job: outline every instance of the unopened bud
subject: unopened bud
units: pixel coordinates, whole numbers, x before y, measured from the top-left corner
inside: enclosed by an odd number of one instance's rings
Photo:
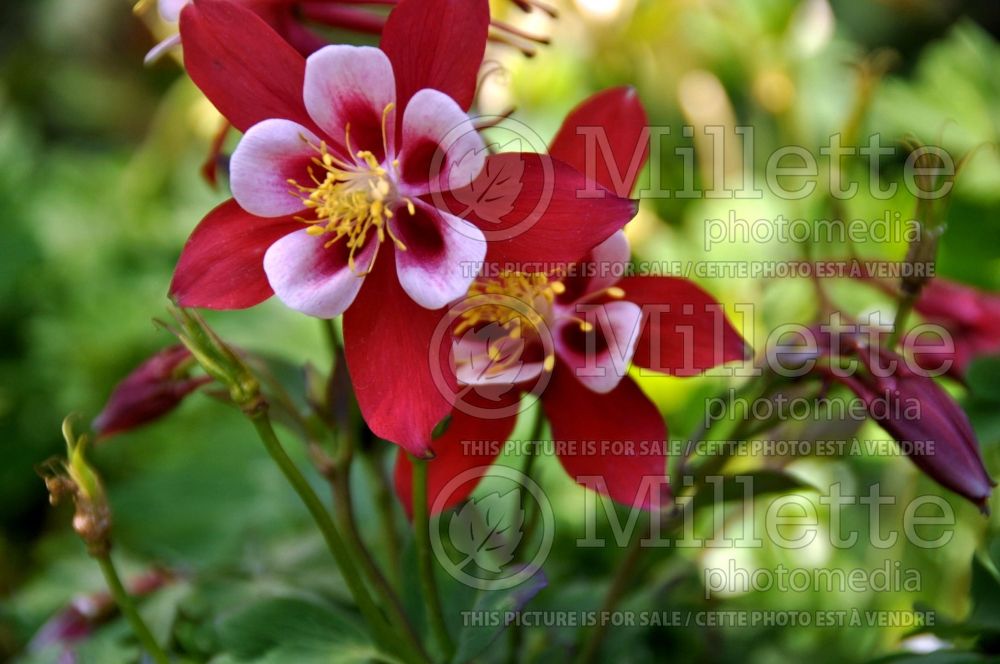
[[[91,425],[101,439],[132,430],[161,418],[176,408],[186,396],[212,379],[206,376],[191,377],[187,375],[190,365],[194,363],[193,357],[185,346],[178,344],[160,351],[138,366],[116,386],[103,409]]]

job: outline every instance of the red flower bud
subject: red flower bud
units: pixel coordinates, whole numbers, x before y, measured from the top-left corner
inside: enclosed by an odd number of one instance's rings
[[[979,356],[1000,353],[1000,296],[957,283],[937,278],[926,285],[913,308],[928,322],[942,326],[950,335],[954,344],[953,354],[950,358],[954,363],[949,373],[960,379],[965,374],[969,364]],[[917,353],[916,358],[919,362],[921,358]]]
[[[192,358],[190,351],[182,345],[175,345],[162,350],[145,361],[116,386],[103,410],[93,421],[92,426],[99,437],[104,438],[134,429],[158,419],[176,408],[185,397],[200,386],[212,380],[208,376],[192,377],[187,376],[185,366]]]
[[[974,432],[965,413],[952,397],[931,378],[908,367],[905,358],[885,348],[872,348],[858,342],[852,349],[868,370],[868,374],[836,378],[849,387],[865,402],[870,417],[903,446],[903,451],[923,472],[943,486],[975,503],[984,511],[994,483],[985,468]],[[883,369],[893,365],[891,372]]]

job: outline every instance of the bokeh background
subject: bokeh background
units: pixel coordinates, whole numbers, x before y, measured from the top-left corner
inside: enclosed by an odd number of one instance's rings
[[[74,596],[101,588],[99,573],[68,529],[69,510],[51,508],[34,467],[63,447],[58,425],[69,411],[88,421],[98,412],[116,380],[171,338],[151,321],[163,317],[170,274],[186,236],[209,208],[226,196],[204,183],[198,172],[220,120],[171,57],[144,68],[143,54],[172,28],[121,0],[38,0],[0,4],[0,318],[0,659],[15,654],[52,662],[53,652],[23,654],[34,632]],[[843,1],[811,0],[561,0],[558,21],[536,11],[527,16],[499,0],[494,9],[524,29],[553,37],[533,58],[493,44],[489,56],[502,67],[481,86],[480,111],[493,114],[516,106],[518,117],[547,139],[570,107],[601,87],[635,84],[653,123],[674,128],[664,145],[664,185],[679,190],[683,176],[671,148],[693,144],[700,176],[712,171],[705,145],[680,136],[680,125],[754,125],[758,169],[775,147],[796,143],[814,151],[834,132],[881,133],[886,145],[909,135],[961,155],[977,150],[954,189],[938,266],[940,274],[990,290],[1000,290],[1000,43],[1000,6],[995,2],[928,0]],[[221,649],[210,618],[215,610],[276,589],[305,587],[341,598],[345,594],[299,508],[237,414],[209,398],[192,398],[170,419],[100,446],[94,459],[107,478],[116,518],[117,553],[132,573],[157,563],[224,587],[213,594],[186,582],[158,595],[148,607],[156,630],[180,632],[191,658],[208,659]],[[627,606],[645,608],[909,609],[923,603],[958,621],[971,609],[974,591],[995,601],[996,577],[973,577],[973,552],[988,550],[997,523],[919,475],[905,458],[771,460],[821,489],[839,480],[859,493],[874,482],[898,497],[940,493],[960,517],[950,546],[930,551],[900,545],[880,551],[864,544],[843,551],[820,545],[801,551],[666,551],[650,560],[642,590],[628,596]],[[660,661],[664,656],[693,661],[864,661],[900,651],[941,648],[940,636],[908,639],[906,628],[811,629],[615,630],[609,642],[621,661]],[[636,257],[645,260],[703,260],[706,218],[828,218],[828,200],[819,194],[803,201],[646,199],[630,231]],[[734,558],[744,567],[882,568],[887,560],[921,571],[922,587],[918,592],[833,594],[761,592],[703,599],[699,570]],[[597,607],[618,550],[578,550],[581,491],[548,459],[539,473],[557,508],[559,539],[546,569],[552,582],[534,608]],[[270,302],[252,311],[209,317],[228,340],[291,364],[328,362],[319,325]],[[809,281],[710,280],[703,285],[728,305],[756,302],[758,315],[746,325],[758,350],[777,324],[810,321],[818,312]],[[679,438],[695,429],[706,399],[729,385],[725,377],[643,380]],[[991,471],[1000,470],[1000,385],[992,363],[973,368],[970,392],[950,385],[970,410]],[[712,248],[711,260],[792,260],[808,255],[800,245],[737,242]],[[860,195],[844,204],[845,217],[874,219],[889,211],[912,216],[915,201],[904,190],[889,202]],[[86,662],[130,661],[122,627],[115,623],[84,647]],[[906,250],[902,242],[812,247],[813,256],[900,259]],[[878,294],[856,284],[829,284],[839,306],[854,314],[890,306]],[[528,646],[539,658],[574,635],[551,629]],[[899,182],[902,159],[887,162],[880,178]],[[884,511],[884,523],[899,524],[902,506]],[[848,173],[867,179],[864,163],[850,163]],[[849,523],[865,525],[864,509],[849,512]],[[738,182],[742,162],[724,166]],[[1000,615],[986,615],[984,625],[998,628]],[[974,639],[964,632],[951,641],[966,646]],[[869,425],[862,436],[886,437]],[[372,507],[359,495],[359,510]]]

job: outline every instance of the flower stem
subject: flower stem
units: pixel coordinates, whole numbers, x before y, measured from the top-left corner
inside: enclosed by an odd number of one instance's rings
[[[327,412],[334,412],[332,400],[339,396],[347,400],[346,411],[335,426],[326,420],[327,425],[340,444],[335,457],[320,465],[320,470],[332,487],[334,515],[341,528],[350,553],[363,571],[369,583],[381,601],[390,623],[399,633],[399,637],[406,647],[411,659],[421,662],[430,662],[429,657],[407,616],[398,595],[364,544],[354,514],[350,480],[351,466],[358,453],[367,458],[365,451],[358,443],[357,431],[364,426],[353,392],[348,385],[337,386],[335,381],[327,387],[324,407]],[[332,320],[323,320],[323,329],[333,362],[331,377],[346,369],[339,364],[345,362],[342,339]],[[378,472],[377,492],[385,492],[384,480]],[[388,504],[391,519],[391,498],[387,494],[383,500]],[[336,389],[346,390],[346,394],[334,395]],[[392,555],[398,555],[398,546],[393,549]],[[383,499],[379,495],[380,508]]]
[[[332,519],[315,492],[287,454],[277,437],[265,408],[247,413],[266,449],[307,508],[319,528],[330,551],[334,558],[363,617],[371,630],[376,643],[388,652],[392,652],[397,637],[387,623],[375,604],[356,569],[350,554]]]
[[[330,479],[333,490],[335,504],[334,508],[336,515],[342,526],[346,542],[363,569],[367,578],[382,600],[385,609],[399,630],[406,645],[422,661],[430,661],[417,635],[403,609],[401,601],[363,543],[353,512],[347,468],[332,472]]]
[[[529,447],[525,451],[526,459],[522,471],[524,475],[530,479],[534,464],[538,454],[538,445],[544,432],[545,420],[541,406],[539,404],[530,435],[530,441],[534,448]],[[537,526],[539,515],[539,509],[531,510],[527,520],[524,534],[515,551],[515,560],[518,560],[524,545],[529,542]],[[526,485],[522,484],[518,488],[518,505],[523,510],[527,510],[527,497],[528,491]],[[518,627],[514,624],[512,630]]]
[[[435,579],[430,539],[430,528],[427,500],[427,462],[423,459],[412,457],[413,475],[413,519],[420,583],[425,605],[428,622],[445,660],[450,661],[454,653],[454,646],[449,635],[444,618],[442,606]]]
[[[886,346],[890,349],[895,348],[901,336],[907,320],[913,308],[917,296],[908,292],[904,292],[899,299],[891,333]]]
[[[101,568],[102,572],[112,596],[120,611],[124,615],[142,646],[156,664],[168,664],[170,659],[157,643],[154,637],[137,610],[132,598],[125,588],[111,558],[109,553],[105,552],[95,556]]]
[[[601,607],[601,615],[614,611],[627,590],[633,579],[634,574],[645,550],[641,544],[647,533],[645,528],[634,531],[631,541],[623,559],[618,563],[616,572],[613,578]],[[607,630],[607,621],[601,620],[589,632],[576,659],[576,664],[588,664],[596,659]]]
[[[400,554],[402,549],[396,527],[393,509],[393,496],[389,486],[389,482],[381,466],[376,450],[361,450],[362,462],[372,477],[374,485],[374,501],[379,514],[380,525],[382,532],[382,545],[385,549],[388,560],[389,576],[392,585],[399,589],[401,583],[400,574],[401,567]]]

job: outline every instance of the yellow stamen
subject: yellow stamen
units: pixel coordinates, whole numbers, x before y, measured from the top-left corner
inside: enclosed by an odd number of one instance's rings
[[[472,307],[462,313],[454,332],[457,336],[471,328],[490,323],[495,323],[506,329],[509,337],[516,339],[522,337],[524,325],[537,329],[551,313],[551,306],[557,295],[565,291],[563,283],[551,280],[547,274],[538,273],[506,272],[495,279],[474,281],[470,288],[467,297],[476,299]]]
[[[308,168],[311,183],[303,184],[291,179],[292,194],[301,199],[305,208],[313,213],[314,219],[298,218],[309,225],[308,233],[317,237],[330,233],[333,237],[323,245],[328,248],[343,238],[348,250],[348,263],[351,270],[356,272],[355,255],[371,238],[380,243],[389,237],[398,249],[405,250],[405,245],[394,233],[388,222],[394,216],[392,208],[399,202],[403,203],[411,215],[415,214],[415,205],[409,198],[398,198],[389,172],[369,150],[354,151],[350,140],[350,125],[345,126],[345,145],[349,154],[348,161],[333,155],[324,141],[310,146],[318,153]],[[394,105],[388,104],[383,112],[383,149],[387,150],[386,119]]]
[[[505,330],[507,340],[516,341],[544,325],[551,318],[556,297],[565,292],[565,285],[543,273],[505,272],[495,279],[475,281],[469,289],[470,307],[460,314],[454,333],[460,335],[471,329],[492,324],[498,325]],[[499,340],[488,345],[485,354],[492,363],[487,372],[497,376],[521,360],[523,344],[505,344]],[[543,360],[544,371],[551,372],[555,364],[555,357],[549,353]]]

